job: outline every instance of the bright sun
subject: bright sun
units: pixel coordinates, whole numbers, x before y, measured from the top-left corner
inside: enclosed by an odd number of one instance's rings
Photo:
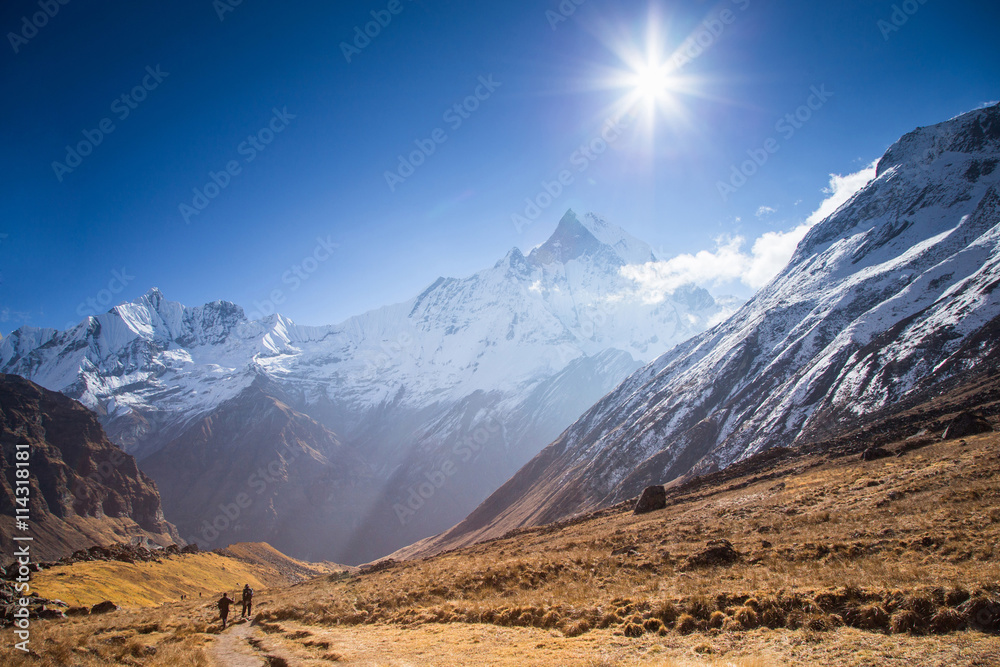
[[[691,121],[689,106],[692,97],[706,98],[702,89],[705,82],[701,76],[683,70],[686,60],[679,54],[687,41],[682,39],[679,46],[674,45],[676,38],[671,39],[669,22],[662,20],[652,8],[649,19],[645,25],[646,37],[640,39],[633,28],[608,25],[598,32],[601,40],[618,62],[598,66],[592,84],[594,88],[615,91],[615,97],[609,96],[608,106],[602,112],[608,111],[615,117],[626,115],[634,119],[640,119],[644,136],[652,138],[658,126],[669,132],[678,132]]]
[[[672,80],[664,65],[654,64],[643,64],[629,78],[629,82],[638,98],[648,103],[656,103],[664,100],[671,90]]]
[[[630,25],[604,24],[597,34],[617,63],[609,62],[598,69],[593,86],[617,91],[617,97],[607,105],[617,115],[628,114],[634,118],[641,118],[644,129],[650,137],[659,125],[669,132],[676,132],[691,121],[689,106],[693,97],[707,98],[703,88],[706,83],[702,75],[685,70],[685,64],[692,59],[685,56],[687,46],[694,38],[675,30],[669,17],[662,17],[657,6],[651,5],[648,17],[644,24]],[[646,32],[644,36],[639,34],[640,29]]]

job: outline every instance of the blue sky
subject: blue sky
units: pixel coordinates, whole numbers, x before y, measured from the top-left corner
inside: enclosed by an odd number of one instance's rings
[[[526,250],[546,239],[565,210],[596,211],[652,245],[662,259],[749,251],[756,239],[778,237],[799,227],[826,197],[831,175],[860,172],[902,134],[1000,98],[1000,56],[994,35],[1000,12],[995,2],[766,2],[762,0],[668,3],[599,0],[534,2],[476,3],[441,0],[276,3],[262,0],[150,3],[17,0],[0,8],[0,69],[3,146],[0,168],[0,334],[24,325],[62,327],[90,311],[137,297],[153,286],[188,306],[225,298],[258,312],[277,294],[279,311],[304,324],[332,323],[371,308],[411,297],[440,275],[463,276],[490,265],[515,245]],[[605,122],[634,90],[633,65],[669,62],[658,98],[642,97],[633,108],[636,118],[599,154],[578,152],[599,138]],[[772,138],[777,148],[744,184],[723,198],[717,185]],[[511,220],[565,171],[570,177],[557,196],[525,225]],[[730,274],[724,289],[748,295],[755,283]],[[809,102],[814,105],[805,122],[777,124]],[[382,19],[375,36],[344,49],[376,19]],[[424,147],[411,174],[398,160]],[[689,37],[696,42],[685,59],[671,58]]]

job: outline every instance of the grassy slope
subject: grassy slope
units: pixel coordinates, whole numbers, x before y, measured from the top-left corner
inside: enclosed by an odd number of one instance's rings
[[[900,456],[862,463],[857,456],[815,454],[779,459],[769,468],[671,489],[668,509],[636,517],[624,508],[613,508],[568,523],[524,530],[494,541],[365,574],[327,575],[287,587],[273,588],[258,595],[257,641],[271,654],[286,656],[290,664],[321,665],[335,659],[348,664],[448,664],[545,665],[704,664],[756,666],[778,664],[911,665],[1000,665],[1000,637],[969,628],[946,632],[949,619],[962,621],[963,600],[996,598],[1000,567],[1000,433],[926,445]],[[158,664],[162,653],[171,665],[210,664],[213,609],[199,600],[61,622],[34,622],[34,636],[55,655],[75,647],[71,655],[80,665],[125,664],[148,645],[158,650],[145,664]],[[713,539],[728,539],[742,557],[734,562],[692,568],[692,559]],[[43,652],[42,661],[13,660],[13,664],[61,664]]]
[[[126,563],[115,561],[95,561],[55,567],[37,574],[33,578],[34,589],[41,597],[60,599],[73,606],[82,605],[89,606],[107,599],[123,607],[151,606],[180,599],[181,595],[196,598],[201,594],[206,599],[214,599],[223,591],[237,592],[246,582],[256,589],[287,585],[308,576],[314,576],[332,571],[330,564],[309,564],[289,558],[266,544],[240,544],[230,546],[224,555],[208,552],[163,558],[159,563]]]

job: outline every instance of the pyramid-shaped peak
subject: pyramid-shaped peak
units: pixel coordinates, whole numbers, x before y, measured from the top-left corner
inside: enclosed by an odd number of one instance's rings
[[[156,312],[162,307],[171,303],[158,287],[151,287],[141,296],[129,302],[124,302],[120,305],[128,304],[139,307],[149,307]]]
[[[649,245],[637,239],[621,228],[592,213],[580,217],[571,209],[564,214],[551,237],[543,244],[532,251],[528,257],[535,262],[545,264],[555,262],[564,263],[582,256],[595,256],[602,253],[617,264],[634,264],[656,261]]]

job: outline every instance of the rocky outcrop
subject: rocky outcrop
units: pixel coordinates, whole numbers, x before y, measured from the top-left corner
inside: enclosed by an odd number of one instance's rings
[[[966,437],[983,433],[992,432],[994,429],[991,423],[981,414],[970,412],[963,412],[952,419],[943,434],[942,439],[946,440],[950,439]]]
[[[863,452],[861,458],[865,461],[873,461],[892,456],[892,454],[886,449],[879,447],[870,447]]]
[[[76,401],[16,376],[0,374],[0,518],[0,548],[5,555],[13,553],[13,537],[15,526],[17,451],[30,451],[29,467],[28,535],[32,536],[31,553],[33,561],[55,560],[99,541],[107,543],[141,541],[162,545],[172,544],[180,539],[173,526],[164,520],[156,485],[137,466],[134,459],[109,441],[95,415]]]
[[[116,611],[120,608],[111,601],[103,601],[92,606],[90,610],[90,614],[102,614]]]
[[[684,571],[698,568],[725,565],[731,565],[742,560],[743,556],[733,546],[727,539],[716,539],[708,542],[704,549],[686,558],[679,569]]]
[[[14,613],[21,613],[22,606],[19,601],[23,600],[28,603],[22,607],[27,610],[27,619],[44,619],[65,618],[69,611],[65,602],[47,599],[30,593],[26,596],[24,592],[16,589],[14,581],[0,581],[0,629],[13,625],[17,618]]]
[[[666,506],[666,493],[664,487],[660,485],[654,485],[646,488],[636,503],[633,513],[637,515],[646,513],[665,508]]]

